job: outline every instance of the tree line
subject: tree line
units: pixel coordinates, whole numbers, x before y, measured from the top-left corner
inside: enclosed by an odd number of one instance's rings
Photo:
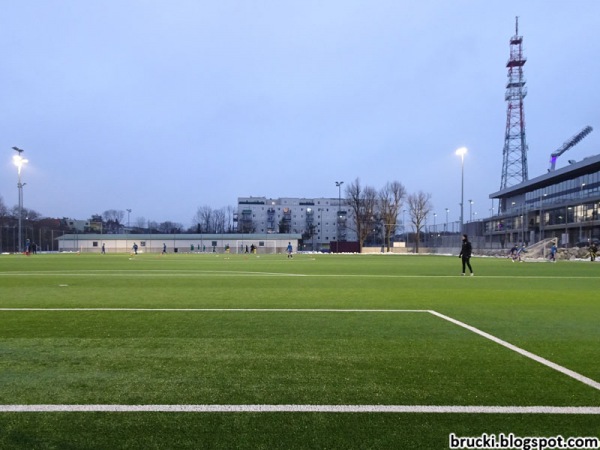
[[[19,212],[21,219],[21,226],[22,246],[27,240],[36,244],[40,251],[50,251],[57,250],[56,238],[63,234],[80,232],[85,233],[118,234],[127,232],[132,234],[151,233],[193,233],[220,234],[234,232],[234,208],[230,206],[217,209],[206,206],[199,207],[192,218],[192,226],[185,228],[181,223],[173,221],[160,222],[147,220],[143,217],[137,217],[132,220],[128,215],[126,210],[110,209],[100,214],[93,214],[88,220],[75,220],[67,218],[47,218],[35,210],[23,207],[20,212],[18,206],[8,207],[0,195],[0,252],[18,252],[18,234]]]
[[[181,223],[170,221],[158,222],[139,217],[131,219],[125,210],[109,209],[100,214],[93,214],[81,231],[72,220],[65,218],[58,219],[44,218],[39,212],[22,207],[21,216],[24,243],[25,239],[37,240],[42,249],[54,249],[53,239],[63,233],[75,232],[112,234],[125,233],[189,233],[220,234],[237,232],[234,224],[235,208],[231,206],[216,209],[205,205],[198,207],[192,219],[192,226],[186,229]],[[398,224],[398,219],[401,212],[407,212],[415,235],[415,248],[418,253],[420,236],[432,207],[430,194],[420,191],[409,195],[402,183],[398,181],[387,182],[380,190],[368,185],[364,185],[357,178],[346,186],[344,201],[353,214],[354,227],[361,250],[369,235],[377,234],[383,236],[384,244],[389,252]],[[19,215],[18,205],[9,209],[0,196],[0,251],[16,250],[16,231]]]
[[[396,232],[400,212],[407,210],[415,235],[415,251],[419,250],[420,235],[426,223],[426,219],[432,209],[431,194],[420,191],[409,195],[402,183],[398,181],[387,182],[378,192],[374,187],[361,184],[360,179],[358,178],[348,184],[345,190],[347,206],[353,211],[356,233],[361,251],[365,241],[370,234],[379,230],[383,236],[385,248],[390,251],[392,239]],[[407,224],[402,224],[405,228]]]
[[[93,215],[89,222],[91,226],[97,231],[101,223],[105,233],[122,233],[126,230],[130,233],[163,233],[167,234],[176,233],[221,234],[234,232],[234,215],[235,209],[231,206],[214,209],[209,206],[205,205],[199,207],[191,220],[192,224],[189,228],[185,228],[182,223],[170,221],[159,222],[147,220],[143,217],[136,217],[131,223],[129,218],[125,219],[126,215],[126,211],[113,209],[107,210],[100,214]]]
[[[20,212],[18,206],[10,208],[6,205],[2,197],[0,195],[0,252],[18,252],[18,244],[19,216],[21,219],[21,228],[22,244],[27,240],[36,244],[41,251],[56,250],[56,238],[70,230],[66,220],[49,218],[44,217],[38,212],[32,209],[26,208],[22,208]]]

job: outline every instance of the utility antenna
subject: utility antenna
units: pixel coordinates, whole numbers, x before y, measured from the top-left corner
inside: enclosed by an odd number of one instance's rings
[[[507,115],[503,155],[503,163],[500,190],[528,180],[527,152],[528,148],[526,141],[524,108],[523,100],[527,93],[526,84],[523,74],[523,67],[526,61],[523,55],[522,46],[523,37],[518,34],[518,17],[516,17],[515,28],[515,34],[510,40],[510,57],[506,65],[508,69],[508,80],[506,86],[505,99],[507,103]]]

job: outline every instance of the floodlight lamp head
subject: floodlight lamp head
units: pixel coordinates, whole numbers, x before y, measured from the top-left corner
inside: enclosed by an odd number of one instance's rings
[[[28,162],[28,160],[20,156],[20,154],[18,155],[14,155],[13,158],[13,162],[18,169],[18,173],[20,174],[22,167],[22,166]]]
[[[457,149],[455,153],[459,156],[464,157],[464,156],[467,152],[467,148],[466,147],[462,147],[458,149]]]

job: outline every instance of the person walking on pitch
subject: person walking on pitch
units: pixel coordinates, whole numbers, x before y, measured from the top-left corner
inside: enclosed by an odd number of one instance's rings
[[[470,276],[474,275],[470,262],[470,260],[472,253],[472,246],[468,239],[468,235],[464,234],[462,236],[462,244],[461,251],[459,255],[462,261],[462,276],[464,276],[466,267],[470,270]]]

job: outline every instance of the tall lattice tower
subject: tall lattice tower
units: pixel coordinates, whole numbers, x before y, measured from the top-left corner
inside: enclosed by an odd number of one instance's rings
[[[508,104],[504,147],[503,152],[503,164],[500,190],[528,180],[527,151],[524,110],[523,100],[527,93],[526,84],[523,74],[523,67],[527,59],[523,57],[522,46],[523,37],[518,34],[518,17],[516,17],[516,33],[510,40],[510,57],[507,63],[508,75],[505,98]]]

